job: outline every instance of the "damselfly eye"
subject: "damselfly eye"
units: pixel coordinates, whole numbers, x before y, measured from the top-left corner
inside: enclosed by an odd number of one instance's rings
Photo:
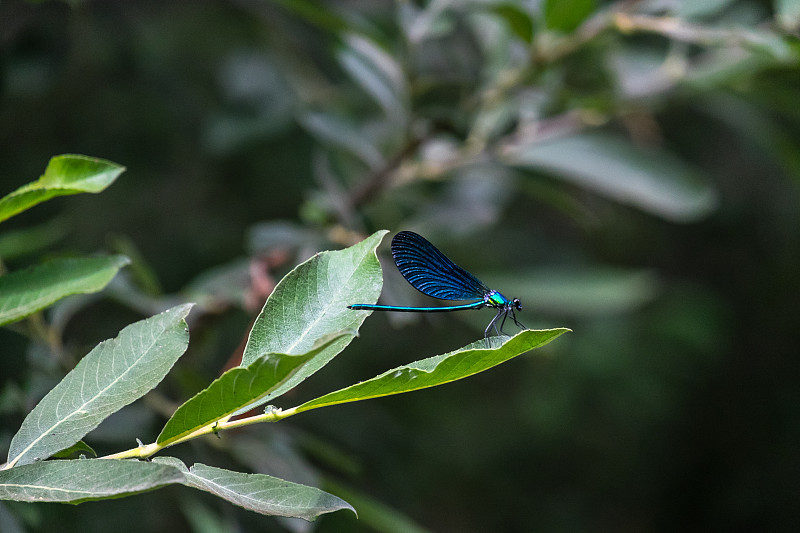
[[[517,310],[522,310],[522,306],[521,302],[518,298],[514,298],[512,301],[512,302],[514,306]]]

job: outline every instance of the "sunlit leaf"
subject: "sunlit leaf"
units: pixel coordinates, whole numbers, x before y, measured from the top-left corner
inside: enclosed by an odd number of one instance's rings
[[[625,204],[629,204],[658,216],[677,222],[686,222],[696,220],[708,214],[717,206],[717,196],[709,181],[696,169],[671,154],[661,150],[638,147],[623,139],[606,134],[596,133],[585,133],[519,146],[508,153],[506,161],[517,166],[548,172],[555,176]]]
[[[112,256],[57,259],[0,277],[0,325],[16,321],[47,307],[68,295],[97,292],[106,286],[121,268],[129,263],[129,259],[123,255]]]
[[[246,474],[196,463],[188,470],[176,457],[155,458],[154,462],[181,469],[186,478],[185,484],[213,494],[243,508],[267,515],[302,518],[311,521],[323,514],[343,509],[355,510],[346,502],[335,496],[315,488],[291,482],[263,474]]]
[[[188,346],[189,335],[184,319],[191,309],[192,304],[184,304],[147,319],[132,324],[123,329],[116,338],[102,342],[83,358],[67,376],[47,394],[24,420],[19,431],[12,439],[8,458],[9,466],[22,465],[44,459],[74,444],[103,421],[106,417],[144,395],[159,383]]]
[[[246,367],[238,367],[228,370],[208,387],[179,407],[167,423],[158,438],[156,443],[165,446],[211,423],[257,402],[289,379],[305,364],[344,335],[336,334],[325,340],[307,353],[295,355],[278,354],[274,353],[264,355]]]
[[[156,489],[169,484],[184,482],[184,477],[179,470],[171,466],[147,462],[94,459],[44,461],[0,471],[0,499],[28,502],[57,502],[77,504],[87,501],[117,498]]]
[[[548,343],[569,330],[564,328],[546,330],[525,330],[497,345],[497,339],[492,339],[494,345],[488,349],[483,339],[456,351],[422,360],[390,370],[376,377],[325,395],[294,408],[297,413],[321,407],[403,393],[444,384],[474,375]]]
[[[0,222],[5,220],[37,204],[55,197],[83,193],[99,193],[111,184],[126,168],[109,161],[85,156],[68,154],[54,157],[50,160],[44,174],[36,181],[23,186],[11,193],[0,199]]]
[[[382,286],[382,274],[375,250],[387,231],[383,230],[375,233],[363,241],[347,249],[320,253],[295,268],[281,280],[269,297],[253,326],[243,355],[242,366],[246,366],[268,353],[301,354],[311,350],[321,338],[347,330],[356,331],[369,313],[347,309],[347,305],[355,303],[373,303],[377,301]],[[263,404],[292,388],[325,365],[350,343],[354,335],[346,334],[323,350],[269,395],[254,403],[251,407]]]

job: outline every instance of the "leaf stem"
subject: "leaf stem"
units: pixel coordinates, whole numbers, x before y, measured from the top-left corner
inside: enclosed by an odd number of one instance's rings
[[[292,408],[285,410],[273,407],[258,415],[232,420],[221,419],[205,426],[179,439],[164,445],[157,443],[142,445],[120,452],[101,457],[103,459],[128,459],[135,458],[142,459],[151,457],[165,448],[197,438],[205,435],[218,433],[222,431],[264,422],[276,422],[297,413],[297,408]]]

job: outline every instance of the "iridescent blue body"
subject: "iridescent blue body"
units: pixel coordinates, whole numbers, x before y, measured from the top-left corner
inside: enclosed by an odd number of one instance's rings
[[[515,324],[521,328],[526,329],[516,318],[515,311],[523,309],[520,300],[516,298],[510,300],[498,291],[489,288],[474,276],[454,263],[422,236],[410,231],[403,231],[396,234],[392,241],[391,247],[393,257],[399,271],[410,284],[424,294],[438,299],[466,301],[467,303],[457,305],[437,307],[412,307],[366,304],[354,304],[347,307],[356,310],[369,310],[403,312],[442,312],[489,307],[496,309],[497,313],[485,329],[484,336],[487,338],[492,327],[499,335],[503,330],[505,319],[510,315]],[[499,329],[496,322],[502,317]]]

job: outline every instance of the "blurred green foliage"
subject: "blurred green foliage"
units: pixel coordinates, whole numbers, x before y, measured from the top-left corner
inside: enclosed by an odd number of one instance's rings
[[[189,353],[159,393],[111,418],[89,436],[99,454],[116,451],[132,432],[151,438],[174,408],[240,358],[245,332],[277,278],[317,250],[348,245],[379,228],[417,230],[487,283],[524,302],[523,322],[532,327],[570,326],[575,332],[533,355],[448,387],[297,416],[290,423],[249,430],[183,452],[341,491],[358,510],[359,493],[368,511],[358,520],[338,512],[311,525],[273,520],[175,490],[80,507],[0,505],[2,531],[108,531],[148,530],[235,531],[390,531],[797,530],[800,364],[796,306],[800,289],[800,105],[800,10],[796,1],[470,1],[267,0],[251,2],[4,2],[0,7],[0,182],[3,195],[36,178],[54,153],[83,153],[121,163],[129,170],[100,196],[86,195],[50,201],[3,224],[4,267],[13,272],[54,253],[122,252],[135,260],[103,294],[66,299],[45,315],[59,339],[55,345],[23,329],[1,331],[0,443],[4,449],[25,413],[87,350],[125,325],[176,300],[199,301]],[[371,316],[348,351],[299,389],[300,401],[478,338],[486,319],[480,312],[428,317]],[[395,303],[422,301],[386,261],[384,299]]]

